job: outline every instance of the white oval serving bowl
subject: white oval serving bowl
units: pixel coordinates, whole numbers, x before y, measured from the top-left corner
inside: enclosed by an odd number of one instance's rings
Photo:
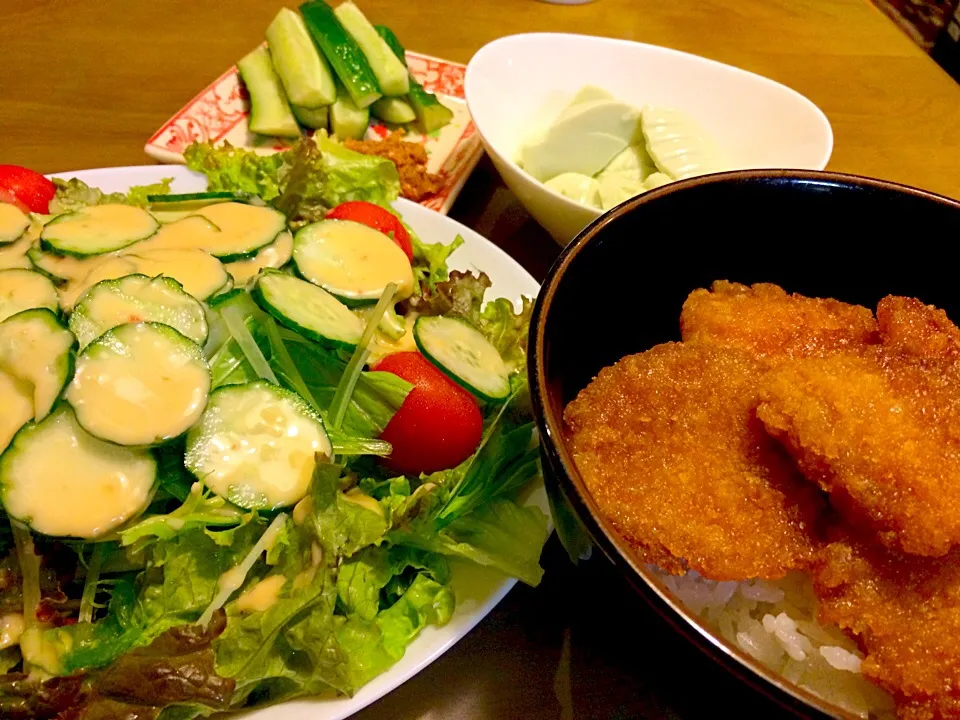
[[[729,160],[732,169],[824,169],[832,153],[833,135],[829,121],[818,107],[797,92],[768,78],[708,59],[667,48],[622,40],[562,33],[533,33],[503,37],[481,48],[466,67],[465,92],[469,110],[485,148],[501,176],[529,212],[561,245],[565,245],[603,211],[577,203],[550,189],[520,168],[515,161],[524,142],[548,125],[581,87],[592,84],[639,108],[646,105],[679,109],[697,121],[714,138]]]

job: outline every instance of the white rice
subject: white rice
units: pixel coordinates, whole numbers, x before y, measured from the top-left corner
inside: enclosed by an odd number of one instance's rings
[[[692,570],[683,576],[672,576],[650,565],[666,587],[726,640],[794,683],[812,692],[827,701],[863,718],[890,718],[895,716],[892,699],[860,674],[862,655],[854,643],[835,627],[822,627],[816,620],[816,601],[809,577],[798,573],[778,581],[718,582],[706,579]]]

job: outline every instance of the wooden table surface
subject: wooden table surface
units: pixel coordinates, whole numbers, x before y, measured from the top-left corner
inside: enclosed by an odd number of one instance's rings
[[[361,6],[373,20],[390,25],[411,49],[463,62],[485,43],[503,35],[527,31],[568,31],[633,39],[678,48],[741,67],[783,82],[809,97],[825,111],[835,130],[835,148],[829,169],[882,177],[960,198],[960,88],[866,0],[601,0],[582,6],[551,5],[531,0],[434,0],[430,3],[393,0],[361,0]],[[702,717],[720,705],[745,717],[774,716],[766,702],[730,680],[678,640],[635,599],[599,558],[573,569],[554,539],[545,553],[546,579],[538,589],[519,588],[469,636],[426,671],[360,715],[364,718],[565,718]],[[0,163],[24,164],[42,172],[148,163],[141,147],[154,130],[186,101],[262,39],[262,32],[282,2],[273,0],[131,2],[127,0],[1,0],[0,27],[5,28],[0,79]],[[506,248],[540,279],[559,251],[499,181],[490,163],[484,160],[469,181],[451,214]]]

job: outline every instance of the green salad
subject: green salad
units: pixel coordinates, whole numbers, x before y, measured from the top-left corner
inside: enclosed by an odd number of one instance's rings
[[[284,153],[268,155],[198,143],[186,150],[187,166],[207,176],[204,193],[172,194],[169,182],[107,194],[76,179],[58,181],[48,215],[0,204],[0,232],[0,503],[0,718],[193,718],[312,695],[348,696],[398,661],[425,626],[446,624],[457,610],[451,579],[458,562],[477,563],[536,586],[542,576],[539,557],[549,531],[546,514],[523,498],[540,469],[524,371],[530,300],[518,311],[509,298],[483,299],[490,282],[484,273],[448,271],[447,258],[463,239],[432,244],[417,236],[390,205],[400,192],[396,169],[389,160],[352,153],[321,132]]]

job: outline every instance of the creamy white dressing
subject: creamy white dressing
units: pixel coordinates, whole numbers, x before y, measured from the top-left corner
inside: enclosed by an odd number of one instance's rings
[[[384,513],[383,509],[375,499],[357,488],[352,488],[343,495],[344,500],[360,506],[383,517]]]
[[[375,331],[369,347],[370,353],[368,360],[368,365],[372,366],[388,355],[400,352],[416,352],[417,348],[413,332],[413,327],[417,316],[414,312],[404,317],[405,334],[396,340],[386,335],[380,330]],[[362,309],[357,309],[358,316],[366,318],[367,312]]]
[[[266,612],[279,600],[279,596],[286,582],[286,578],[281,575],[272,575],[258,582],[239,596],[235,602],[235,607],[239,612],[247,614],[257,612]]]
[[[69,407],[63,405],[42,423],[30,429],[29,440],[5,458],[7,476],[22,479],[4,486],[3,504],[10,516],[26,521],[34,530],[47,535],[65,537],[96,538],[117,527],[143,510],[150,499],[156,475],[156,463],[148,451],[119,447],[93,437],[82,430]]]
[[[32,388],[26,383],[0,370],[0,454],[4,451],[18,430],[34,417],[34,413]]]
[[[78,281],[83,279],[97,266],[112,258],[116,254],[105,254],[82,259],[70,256],[62,256],[46,252],[39,251],[30,253],[30,258],[39,269],[52,275],[57,278],[68,281]]]
[[[0,322],[17,313],[30,308],[47,308],[55,311],[58,307],[58,297],[55,286],[48,278],[39,273],[23,269],[11,269],[4,271],[0,271]]]
[[[277,507],[292,505],[305,496],[310,484],[318,453],[330,455],[332,450],[329,440],[315,419],[305,416],[290,400],[280,399],[267,388],[248,388],[224,396],[230,391],[222,391],[216,396],[218,401],[209,405],[204,423],[215,428],[204,441],[204,454],[188,464],[210,489],[225,498],[234,498],[244,504]]]
[[[30,221],[29,216],[24,213],[14,205],[5,203],[0,203],[0,244],[9,243],[18,239],[30,225]]]
[[[173,337],[170,330],[158,330],[155,325],[140,323],[119,326],[92,345],[77,359],[75,375],[67,390],[66,398],[74,408],[80,423],[97,436],[122,445],[146,445],[179,435],[195,423],[203,413],[210,387],[210,373],[198,347],[190,348],[182,337]]]
[[[97,243],[112,250],[123,245],[152,235],[158,227],[157,221],[146,211],[138,207],[121,204],[104,204],[90,207],[62,216],[46,225],[41,234],[42,239],[56,242],[58,246],[74,248],[89,246],[91,238],[95,238]]]
[[[260,250],[253,258],[231,262],[224,265],[227,271],[233,279],[236,287],[243,287],[252,282],[261,270],[269,268],[278,269],[290,261],[293,248],[293,238],[291,234],[286,232],[280,234],[274,242]]]
[[[377,300],[386,284],[397,283],[396,302],[412,295],[414,284],[412,268],[406,254],[386,235],[365,225],[347,220],[327,220],[321,230],[312,235],[310,241],[296,244],[294,250],[294,258],[302,275],[336,295],[354,300]]]

